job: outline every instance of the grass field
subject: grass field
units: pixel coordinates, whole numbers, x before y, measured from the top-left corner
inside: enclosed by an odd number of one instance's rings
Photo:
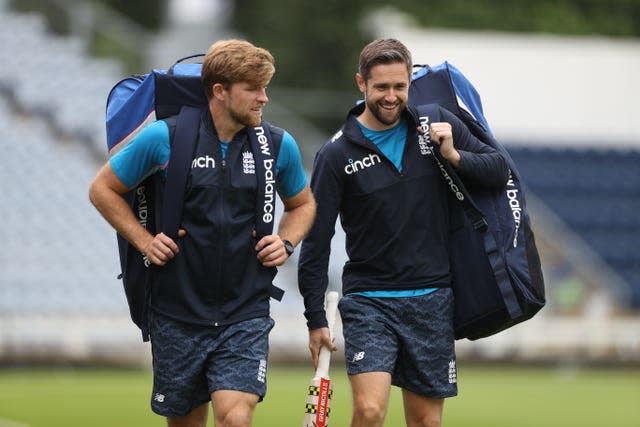
[[[465,366],[459,366],[459,396],[446,401],[444,427],[571,427],[640,427],[640,369],[584,369],[489,367]],[[0,369],[0,427],[141,427],[165,425],[164,420],[151,412],[149,408],[151,373],[147,370],[90,369],[35,369]],[[256,411],[254,425],[267,427],[300,426],[305,398],[305,387],[312,373],[309,368],[274,366],[268,372],[269,388],[268,396]],[[349,385],[342,365],[333,366],[334,398],[331,421],[331,427],[345,427],[349,425],[351,405]],[[385,426],[395,427],[404,425],[400,392],[394,388]]]

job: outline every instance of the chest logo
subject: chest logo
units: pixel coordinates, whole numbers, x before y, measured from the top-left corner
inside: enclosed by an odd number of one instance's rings
[[[363,169],[371,167],[382,162],[381,157],[377,154],[373,153],[366,156],[359,160],[348,159],[348,163],[344,168],[345,173],[349,175],[354,174]]]
[[[244,174],[250,174],[254,175],[256,173],[255,166],[255,162],[254,157],[252,152],[248,151],[242,153],[242,157],[243,171]]]
[[[209,168],[213,169],[216,165],[215,166],[216,163],[214,158],[208,155],[199,157],[193,159],[191,166],[192,169],[202,168],[204,169]]]

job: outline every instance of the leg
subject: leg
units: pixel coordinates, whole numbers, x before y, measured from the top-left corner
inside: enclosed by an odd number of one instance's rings
[[[151,407],[154,412],[167,418],[169,426],[205,426],[207,421],[208,413],[209,392],[205,378],[202,372],[208,356],[206,349],[206,343],[209,338],[210,333],[207,328],[188,325],[152,312],[150,324],[151,342],[153,357],[153,390],[151,398]]]
[[[444,403],[444,398],[430,398],[419,395],[404,389],[402,390],[405,416],[407,427],[440,427],[441,425]]]
[[[353,403],[353,414],[351,427],[379,427],[383,425],[387,410],[391,383],[391,375],[386,372],[367,372],[349,376],[352,389]]]
[[[188,414],[182,417],[167,417],[167,427],[206,427],[208,417],[209,405],[210,404],[206,403],[194,409]]]
[[[257,395],[249,393],[231,390],[221,390],[211,393],[211,399],[214,407],[215,427],[250,427],[252,424],[252,417],[259,398]]]

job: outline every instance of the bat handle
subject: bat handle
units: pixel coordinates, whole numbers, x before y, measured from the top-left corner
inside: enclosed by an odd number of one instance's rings
[[[326,315],[330,337],[333,341],[334,327],[339,297],[338,292],[332,291],[327,294],[326,300],[327,299]],[[325,346],[322,346],[320,350],[318,366],[316,372],[316,377],[327,377],[330,363],[331,350]]]

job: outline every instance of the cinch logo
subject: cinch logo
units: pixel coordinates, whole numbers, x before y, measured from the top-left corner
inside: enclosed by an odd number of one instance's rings
[[[273,221],[274,207],[274,189],[275,181],[273,168],[274,160],[272,159],[265,159],[263,163],[265,171],[265,198],[263,206],[263,221],[266,223],[270,223]]]
[[[353,174],[365,168],[368,168],[380,163],[381,163],[380,157],[376,154],[372,153],[360,160],[355,161],[352,159],[348,159],[349,163],[344,168],[345,172],[349,175]]]
[[[191,167],[192,169],[199,168],[215,168],[215,160],[214,158],[207,155],[195,158],[192,162]]]
[[[506,194],[509,201],[509,205],[511,209],[514,220],[515,227],[513,243],[513,248],[517,247],[518,243],[518,235],[519,229],[521,222],[521,217],[522,209],[519,202],[518,198],[518,194],[519,190],[515,186],[512,175],[511,171],[509,171],[509,177],[507,183],[507,189]]]

